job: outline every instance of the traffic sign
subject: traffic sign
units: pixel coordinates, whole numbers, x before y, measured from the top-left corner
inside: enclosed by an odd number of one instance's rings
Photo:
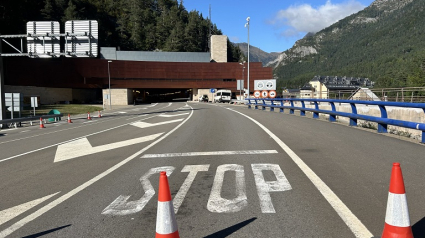
[[[216,89],[212,88],[210,90],[211,93],[215,93],[216,91]]]
[[[259,91],[266,90],[276,90],[276,80],[274,79],[267,79],[265,80],[254,80],[254,90],[261,90]]]
[[[276,96],[276,91],[272,90],[269,92],[269,97],[271,98],[275,98]]]
[[[261,94],[261,92],[257,90],[258,91],[254,91],[254,97],[256,98],[260,98]]]
[[[269,94],[267,90],[263,90],[261,93],[262,98],[267,98]]]

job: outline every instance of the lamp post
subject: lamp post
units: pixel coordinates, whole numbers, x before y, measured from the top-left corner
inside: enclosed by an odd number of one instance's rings
[[[244,82],[244,73],[245,65],[245,61],[241,62],[243,63],[238,63],[243,66],[242,69],[242,82]],[[242,100],[241,88],[240,91],[240,100]],[[240,89],[242,85],[239,85]]]
[[[247,82],[248,98],[250,98],[250,88],[249,84],[250,76],[250,72],[249,68],[250,62],[249,57],[250,59],[250,50],[249,33],[250,17],[247,17],[245,27],[247,27],[248,33],[248,43],[247,41],[248,45],[248,67]]]
[[[109,86],[109,107],[110,111],[112,109],[111,104],[111,90],[110,75],[110,68],[109,63],[112,63],[112,61],[108,60],[108,70]]]

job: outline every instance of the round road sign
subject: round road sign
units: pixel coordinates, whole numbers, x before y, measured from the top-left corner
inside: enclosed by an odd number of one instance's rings
[[[275,90],[271,90],[269,93],[269,97],[271,98],[275,98],[276,96],[276,91]]]
[[[261,90],[264,88],[264,82],[261,81],[257,83],[257,87],[260,91]]]
[[[215,93],[217,91],[213,88],[211,88],[210,91],[211,93]]]
[[[267,98],[269,94],[268,91],[264,90],[261,92],[262,99],[263,98]]]
[[[269,90],[273,89],[274,85],[272,81],[268,81],[266,84],[266,89]]]
[[[254,96],[255,98],[259,98],[261,96],[261,92],[259,91],[254,91]]]

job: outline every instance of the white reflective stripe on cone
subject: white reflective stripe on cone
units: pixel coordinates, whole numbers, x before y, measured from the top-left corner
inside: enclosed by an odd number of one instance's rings
[[[410,226],[410,222],[408,208],[407,203],[406,194],[396,194],[389,192],[387,206],[385,222],[390,225],[398,227],[408,227]]]
[[[158,201],[157,217],[156,228],[156,232],[159,234],[169,234],[173,233],[178,230],[177,226],[174,211],[173,205],[172,201],[164,202],[162,202]]]

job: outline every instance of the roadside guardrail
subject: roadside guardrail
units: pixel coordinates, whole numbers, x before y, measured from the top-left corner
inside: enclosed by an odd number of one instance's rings
[[[407,121],[388,118],[387,107],[416,108],[422,109],[425,114],[425,103],[411,103],[372,101],[350,100],[318,99],[283,98],[272,99],[267,98],[247,98],[248,103],[247,104],[250,109],[253,104],[257,110],[260,106],[264,111],[268,106],[272,112],[275,108],[279,108],[280,112],[284,112],[284,109],[289,109],[289,114],[294,114],[296,110],[300,111],[300,116],[305,116],[305,111],[313,112],[313,118],[319,118],[319,113],[325,114],[329,115],[329,122],[336,122],[336,116],[340,116],[349,118],[349,126],[357,126],[357,119],[378,123],[378,133],[388,133],[388,125],[390,125],[418,130],[422,131],[421,139],[421,143],[425,143],[425,124],[416,122]],[[378,117],[367,115],[357,113],[357,104],[370,105],[374,105],[379,107],[381,113],[381,117]],[[350,104],[352,113],[337,111],[335,104]],[[329,103],[331,107],[331,110],[323,110],[319,108],[320,103]],[[306,101],[315,107],[311,108],[306,107]],[[300,102],[302,107],[295,106],[293,102]],[[285,102],[291,105],[284,105]]]
[[[62,112],[61,114],[42,115],[40,116],[26,117],[20,118],[8,119],[0,120],[0,129],[3,128],[3,125],[6,125],[10,127],[12,124],[15,128],[18,127],[18,123],[24,122],[26,121],[30,121],[32,126],[32,121],[35,121],[41,119],[39,118],[46,119],[51,118],[55,118],[55,121],[60,120],[61,116],[62,118],[63,116]]]

